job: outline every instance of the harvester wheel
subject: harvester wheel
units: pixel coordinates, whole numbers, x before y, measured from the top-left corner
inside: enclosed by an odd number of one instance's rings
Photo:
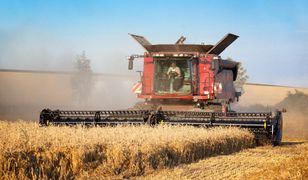
[[[152,126],[156,125],[160,123],[165,119],[163,114],[159,112],[162,110],[162,107],[158,106],[155,111],[152,111],[149,115],[147,119],[147,125],[148,123],[151,127]]]
[[[155,114],[150,114],[147,120],[147,124],[150,124],[148,125],[153,126],[157,124],[158,123],[157,119],[157,115]]]
[[[40,115],[40,119],[39,124],[44,126],[48,126],[49,124],[49,122],[52,117],[52,111],[49,109],[43,109]]]
[[[282,135],[283,123],[282,116],[281,112],[277,112],[276,115],[276,121],[273,126],[272,133],[272,145],[275,146],[280,145],[282,140]]]
[[[96,111],[98,112],[95,112],[94,118],[94,122],[93,122],[95,126],[97,125],[97,121],[101,120],[100,119],[100,111]]]

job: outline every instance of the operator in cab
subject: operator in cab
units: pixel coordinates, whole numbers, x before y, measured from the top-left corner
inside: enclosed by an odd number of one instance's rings
[[[170,81],[170,93],[173,93],[175,89],[176,92],[179,88],[178,87],[178,80],[176,79],[180,79],[181,75],[181,72],[179,66],[178,68],[175,62],[173,62],[169,68],[167,72],[168,77]]]

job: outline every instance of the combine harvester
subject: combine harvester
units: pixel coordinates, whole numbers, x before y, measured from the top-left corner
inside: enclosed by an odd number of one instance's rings
[[[248,112],[242,113],[231,111],[230,104],[236,100],[238,101],[241,94],[240,90],[236,90],[234,83],[237,77],[239,63],[234,61],[226,60],[222,59],[219,55],[232,43],[239,37],[233,34],[228,34],[215,45],[193,44],[184,44],[185,37],[181,37],[175,44],[161,44],[153,45],[148,41],[144,37],[130,34],[146,51],[143,55],[132,55],[128,57],[128,69],[133,69],[133,61],[138,58],[143,58],[144,62],[143,71],[140,82],[136,83],[133,88],[138,98],[144,99],[144,102],[136,104],[133,108],[126,110],[77,111],[68,111],[44,109],[40,115],[40,125],[47,125],[51,124],[58,125],[73,125],[77,124],[92,125],[99,125],[103,126],[107,125],[130,124],[145,124],[154,125],[161,124],[201,126],[209,127],[218,126],[233,126],[247,128],[256,134],[257,139],[266,139],[271,141],[273,145],[279,145],[282,138],[282,111],[257,113],[253,112]]]

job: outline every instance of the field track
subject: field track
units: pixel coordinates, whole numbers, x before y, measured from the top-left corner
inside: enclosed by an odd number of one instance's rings
[[[246,149],[241,152],[228,155],[224,155],[213,157],[194,163],[179,166],[175,168],[157,172],[141,178],[150,179],[308,179],[308,140],[293,140],[285,141],[281,147],[264,146],[251,149]]]

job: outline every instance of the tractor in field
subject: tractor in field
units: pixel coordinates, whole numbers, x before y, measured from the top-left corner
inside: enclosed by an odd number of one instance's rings
[[[234,83],[237,77],[239,63],[234,61],[222,59],[219,55],[231,44],[239,37],[233,34],[228,34],[214,45],[196,44],[184,44],[186,37],[181,37],[173,44],[159,44],[153,45],[147,39],[142,36],[130,34],[145,50],[144,54],[140,55],[132,55],[128,57],[128,69],[133,69],[133,62],[140,57],[144,60],[140,81],[133,86],[133,91],[137,96],[144,101],[127,110],[74,111],[66,110],[57,110],[43,109],[40,115],[40,124],[45,125],[53,124],[58,125],[74,125],[78,124],[89,125],[99,125],[103,126],[107,125],[130,124],[148,124],[152,126],[159,124],[183,125],[213,127],[214,126],[233,126],[247,128],[256,134],[256,138],[259,138],[271,140],[274,146],[280,144],[282,137],[282,111],[268,112],[236,112],[231,110],[230,105],[233,101],[238,101],[241,94],[240,89],[235,88]]]

